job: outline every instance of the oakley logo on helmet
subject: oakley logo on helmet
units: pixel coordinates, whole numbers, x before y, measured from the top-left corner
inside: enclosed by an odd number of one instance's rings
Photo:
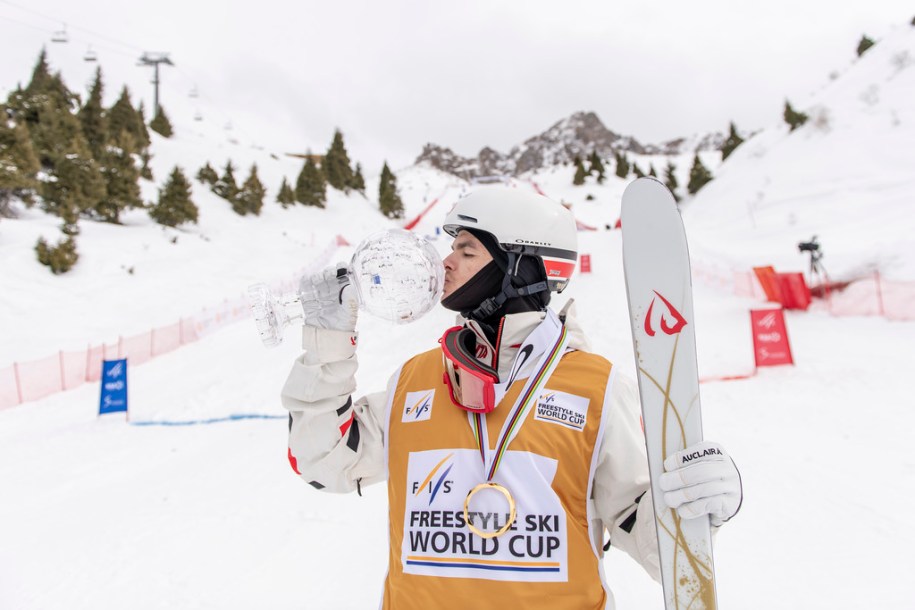
[[[515,239],[515,243],[519,243],[523,244],[539,246],[551,246],[552,244],[551,242],[535,241],[518,238]]]

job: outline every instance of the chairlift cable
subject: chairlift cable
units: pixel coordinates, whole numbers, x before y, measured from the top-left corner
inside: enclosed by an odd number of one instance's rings
[[[71,29],[76,29],[111,43],[135,50],[142,51],[140,47],[105,35],[80,26],[74,26],[71,21],[67,21],[67,27]],[[60,23],[63,21],[58,17],[53,17],[32,9],[7,0],[0,0],[0,4],[4,4],[33,14],[56,23]]]

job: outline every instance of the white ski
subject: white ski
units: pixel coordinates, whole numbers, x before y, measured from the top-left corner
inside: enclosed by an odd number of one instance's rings
[[[623,256],[632,331],[654,503],[666,610],[711,610],[717,608],[710,528],[708,519],[681,519],[676,512],[665,505],[657,479],[664,471],[663,461],[674,453],[702,440],[702,429],[689,258],[685,232],[675,200],[664,184],[650,178],[640,178],[631,183],[623,193],[621,218],[623,237]]]

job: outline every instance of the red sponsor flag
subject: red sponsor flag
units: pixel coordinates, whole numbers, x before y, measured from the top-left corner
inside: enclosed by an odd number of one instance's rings
[[[811,302],[811,294],[802,273],[798,272],[790,273],[775,273],[782,297],[782,304],[785,309],[790,309],[807,310]]]
[[[580,269],[581,273],[591,273],[591,259],[590,254],[582,254],[579,259]]]
[[[750,310],[756,367],[793,364],[793,359],[790,347],[783,311],[779,309]]]

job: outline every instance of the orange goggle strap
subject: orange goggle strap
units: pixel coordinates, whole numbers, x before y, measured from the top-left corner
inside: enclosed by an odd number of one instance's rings
[[[449,389],[451,400],[457,406],[475,413],[487,413],[495,409],[495,393],[494,386],[498,381],[498,374],[496,370],[475,358],[476,336],[471,329],[459,326],[455,326],[445,331],[440,340],[446,367],[450,369],[444,376],[444,381]],[[459,400],[458,394],[462,394],[460,387],[454,388],[461,383],[481,383],[482,405],[468,405]]]

